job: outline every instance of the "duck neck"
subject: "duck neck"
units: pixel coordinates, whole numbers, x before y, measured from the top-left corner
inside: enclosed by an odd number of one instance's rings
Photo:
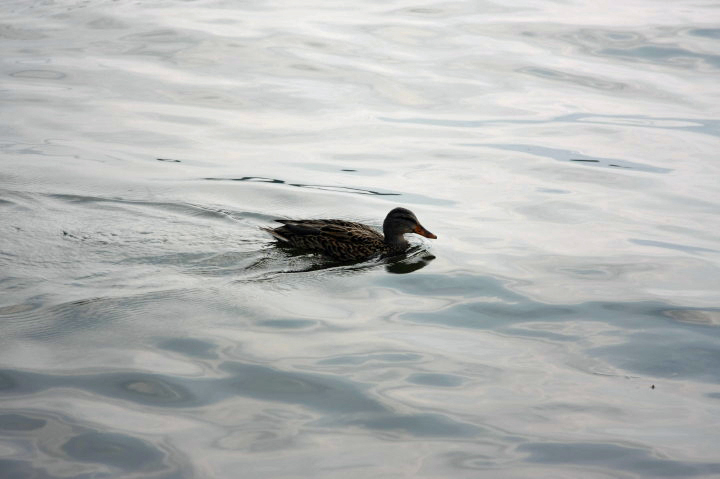
[[[403,234],[395,231],[384,230],[384,241],[392,250],[399,251],[405,250],[409,245]]]

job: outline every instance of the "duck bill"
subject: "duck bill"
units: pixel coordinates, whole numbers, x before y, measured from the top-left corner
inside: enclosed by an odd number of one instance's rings
[[[413,231],[415,233],[428,238],[432,239],[436,239],[437,237],[436,235],[432,233],[425,229],[422,225],[418,224],[417,224]]]

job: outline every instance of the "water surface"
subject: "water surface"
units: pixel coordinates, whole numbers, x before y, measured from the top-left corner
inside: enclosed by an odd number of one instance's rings
[[[635,478],[720,476],[720,236],[718,232],[720,124],[720,31],[713,2],[527,2],[510,6],[488,2],[368,2],[344,5],[331,2],[75,2],[5,1],[0,7],[0,292],[0,477],[139,477],[170,478],[233,477]],[[260,229],[276,218],[333,217],[379,224],[394,206],[410,207],[438,240],[413,239],[414,248],[403,258],[344,265],[276,249]]]

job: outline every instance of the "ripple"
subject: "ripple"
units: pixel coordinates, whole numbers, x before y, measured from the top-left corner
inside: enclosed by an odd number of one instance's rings
[[[28,461],[7,459],[0,459],[0,469],[5,477],[14,479],[29,478],[49,478],[51,477],[46,469],[34,466],[32,462]]]
[[[16,78],[33,79],[58,80],[66,78],[66,74],[58,71],[50,70],[24,70],[12,73],[9,75]]]
[[[227,220],[229,216],[229,212],[225,210],[212,208],[207,206],[194,204],[183,202],[163,202],[124,198],[118,198],[73,194],[58,194],[57,193],[47,195],[48,197],[72,204],[89,205],[95,205],[101,208],[115,207],[128,212],[134,216],[138,216],[138,213],[150,218],[156,218],[155,214],[153,210],[158,210],[166,214],[171,213],[181,214],[190,217],[206,217]],[[147,208],[144,212],[143,213],[143,208]]]
[[[589,55],[641,63],[701,70],[705,68],[717,69],[720,65],[720,55],[695,51],[688,46],[677,44],[653,41],[654,38],[661,38],[669,36],[667,31],[661,31],[657,28],[641,32],[634,31],[596,28],[582,28],[577,30],[560,34],[558,38],[580,48],[583,52]],[[691,35],[713,38],[714,29],[698,29],[700,33],[690,31]],[[682,34],[682,29],[678,29],[676,35]]]
[[[140,380],[134,379],[132,380],[124,381],[117,384],[119,388],[126,392],[126,397],[131,397],[140,402],[147,404],[160,404],[167,405],[171,403],[183,402],[187,402],[193,398],[187,391],[173,384],[155,379],[151,380],[145,379]]]
[[[128,314],[140,311],[161,299],[184,296],[190,292],[179,290],[169,290],[167,291],[157,291],[130,296],[89,298],[65,302],[48,306],[44,306],[34,303],[13,306],[4,313],[6,331],[29,338],[44,339],[67,337],[85,330],[91,330],[101,328],[121,318],[127,318]]]
[[[162,452],[150,444],[135,437],[114,433],[88,432],[72,437],[62,445],[62,450],[71,458],[77,461],[103,464],[127,471],[149,471],[158,470],[164,467],[163,461],[165,456]]]
[[[688,30],[688,33],[695,36],[698,36],[707,38],[720,39],[720,28],[696,28]]]
[[[89,28],[93,29],[104,30],[108,30],[127,29],[128,25],[118,19],[111,17],[107,17],[103,16],[87,22],[86,24]]]
[[[586,113],[572,113],[558,116],[547,120],[522,120],[510,119],[488,120],[460,120],[441,118],[426,118],[422,117],[402,118],[380,117],[378,120],[395,123],[419,124],[455,128],[487,128],[499,124],[538,124],[561,123],[582,123],[624,126],[632,126],[672,130],[689,131],[714,136],[720,136],[720,120],[703,118],[689,118],[655,117],[640,115],[609,115]],[[482,143],[461,143],[460,145],[482,146]]]
[[[30,431],[43,428],[47,423],[47,421],[43,419],[39,419],[19,414],[0,414],[0,430],[9,431]]]
[[[625,341],[618,345],[595,348],[587,352],[593,356],[601,358],[625,371],[649,377],[702,381],[713,384],[720,384],[720,353],[716,347],[717,335],[716,328],[708,329],[691,331],[679,328],[657,328],[641,333],[626,334]]]
[[[0,393],[7,395],[25,395],[48,389],[59,387],[74,388],[111,398],[120,399],[143,405],[165,407],[186,407],[198,404],[199,398],[190,389],[180,384],[178,378],[163,377],[155,374],[139,373],[109,373],[94,375],[45,374],[16,370],[0,370]],[[193,381],[185,381],[190,385],[194,385]]]
[[[74,473],[72,477],[104,477],[109,474],[115,477],[121,471],[139,474],[143,477],[171,478],[190,477],[193,469],[184,454],[164,445],[164,438],[158,436],[156,444],[153,440],[113,431],[105,425],[101,431],[97,427],[67,413],[49,412],[33,409],[0,415],[0,432],[4,443],[24,452],[15,460],[0,460],[0,477],[60,477],[50,473],[63,469]],[[128,423],[122,422],[124,430]],[[17,471],[17,476],[11,475]]]
[[[122,399],[144,405],[164,407],[188,407],[200,403],[200,398],[186,386],[179,383],[181,378],[163,377],[155,374],[139,373],[109,373],[95,376],[75,376],[67,379],[68,384],[72,384],[81,389],[91,391],[112,398]],[[191,381],[184,381],[188,385],[193,385]]]
[[[7,369],[3,370],[0,370],[0,394],[26,394],[35,392],[43,388],[41,384],[33,383],[32,376],[29,377],[23,373],[14,370]]]
[[[688,477],[713,474],[720,474],[720,463],[714,462],[686,462],[661,458],[654,455],[648,450],[609,443],[577,443],[531,443],[520,445],[518,451],[529,453],[527,461],[540,464],[557,464],[590,465],[603,469],[627,471],[645,476],[650,474],[654,477]]]
[[[629,238],[628,241],[643,246],[649,246],[667,249],[676,250],[692,253],[702,253],[706,252],[711,253],[715,253],[720,252],[717,250],[689,245],[680,244],[658,241],[633,238]]]
[[[382,411],[386,408],[363,393],[367,386],[347,381],[336,376],[285,371],[278,370],[262,366],[227,362],[221,368],[232,374],[232,378],[223,381],[238,394],[259,399],[300,404],[310,408],[326,412],[334,412],[353,413],[371,411]]]
[[[334,421],[334,425],[341,424],[345,426],[360,426],[364,428],[382,433],[386,436],[396,439],[407,435],[418,438],[441,437],[464,438],[472,438],[480,436],[486,432],[484,428],[472,424],[456,421],[439,414],[411,414],[407,415],[399,414],[385,415],[381,414],[367,417],[362,417],[351,419],[342,419]],[[326,426],[326,421],[315,421],[316,425]]]
[[[327,358],[317,361],[316,364],[321,365],[362,365],[368,363],[375,365],[386,363],[393,363],[416,362],[421,360],[425,357],[416,353],[373,353],[369,354],[345,355]]]
[[[303,188],[318,189],[328,191],[342,192],[367,195],[390,196],[399,196],[402,194],[391,192],[341,186],[294,183],[289,183],[284,180],[254,176],[245,176],[234,178],[203,178],[204,180],[211,181],[253,182],[279,184],[284,184],[295,187]]]
[[[674,310],[666,310],[662,313],[675,320],[700,325],[705,325],[720,326],[720,308],[714,310],[710,309],[700,309],[686,308],[688,309]]]
[[[215,359],[219,357],[218,353],[214,351],[217,349],[217,345],[208,341],[206,341],[194,338],[168,338],[166,339],[161,339],[156,343],[157,347],[170,351],[178,352],[188,356],[209,359]]]
[[[594,77],[570,73],[555,69],[536,67],[523,67],[516,70],[519,73],[524,73],[541,78],[545,78],[556,81],[574,84],[580,86],[609,91],[619,91],[627,89],[628,85],[624,83],[609,81]]]
[[[465,382],[464,378],[452,374],[432,373],[416,373],[408,376],[407,381],[413,384],[437,387],[456,387],[460,386]]]
[[[263,320],[255,322],[259,326],[274,329],[307,329],[319,325],[317,321],[298,319],[270,319],[268,320]]]
[[[607,48],[599,50],[597,53],[602,55],[613,56],[629,60],[645,63],[652,63],[691,69],[698,69],[701,64],[717,69],[720,68],[720,55],[703,54],[676,47],[671,47],[655,45],[647,45],[630,48],[621,49],[615,48]]]

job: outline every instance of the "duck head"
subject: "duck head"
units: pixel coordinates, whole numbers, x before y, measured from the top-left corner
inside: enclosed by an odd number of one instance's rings
[[[390,211],[386,217],[383,224],[383,230],[385,241],[395,249],[403,249],[407,248],[408,244],[403,235],[407,233],[415,233],[428,238],[435,239],[438,237],[425,229],[419,222],[415,215],[409,210],[405,208],[399,207]]]

